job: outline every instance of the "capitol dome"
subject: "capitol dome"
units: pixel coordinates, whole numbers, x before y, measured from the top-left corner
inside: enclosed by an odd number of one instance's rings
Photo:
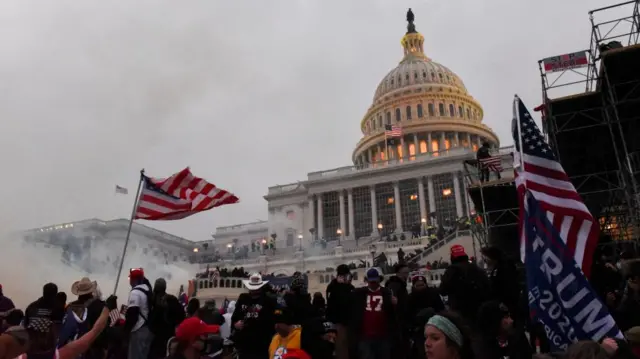
[[[483,108],[468,92],[461,78],[447,67],[432,60],[423,53],[424,37],[415,29],[413,12],[407,12],[408,30],[401,41],[404,55],[398,66],[393,69],[382,79],[375,92],[373,101],[361,123],[362,138],[358,143],[353,153],[353,160],[356,165],[364,165],[389,160],[413,160],[420,156],[437,156],[451,149],[462,147],[476,150],[483,142],[487,142],[492,146],[499,146],[499,140],[496,134],[487,126],[482,123],[483,115]]]

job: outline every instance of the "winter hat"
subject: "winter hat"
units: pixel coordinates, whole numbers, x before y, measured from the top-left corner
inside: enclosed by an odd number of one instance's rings
[[[337,266],[336,271],[338,276],[343,275],[348,275],[350,272],[348,265],[344,264],[340,264],[342,265]]]
[[[274,313],[275,320],[274,321],[275,323],[279,323],[291,325],[295,322],[293,314],[290,309],[284,308],[286,307],[282,307],[275,310]]]
[[[462,257],[467,255],[463,246],[461,245],[452,245],[450,249],[450,254],[453,259]]]

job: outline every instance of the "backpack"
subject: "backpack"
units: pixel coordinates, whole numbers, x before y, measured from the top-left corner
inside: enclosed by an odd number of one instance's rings
[[[145,289],[137,287],[133,287],[132,291],[138,291],[144,294],[147,300],[148,311],[148,315],[146,316],[141,313],[143,312],[139,312],[139,316],[143,319],[143,326],[146,325],[151,329],[152,325],[151,321],[152,317],[154,302],[153,304],[152,296],[151,292]]]

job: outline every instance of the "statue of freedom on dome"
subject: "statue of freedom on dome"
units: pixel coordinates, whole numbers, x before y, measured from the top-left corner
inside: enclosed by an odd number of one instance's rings
[[[407,28],[407,33],[416,33],[416,31],[414,23],[415,17],[410,7],[407,12],[406,19],[408,23]]]

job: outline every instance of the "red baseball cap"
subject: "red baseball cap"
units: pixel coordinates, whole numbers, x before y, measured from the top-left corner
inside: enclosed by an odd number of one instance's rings
[[[282,359],[312,359],[311,356],[304,351],[300,349],[287,349],[287,353],[282,356]]]
[[[131,268],[129,274],[129,278],[143,278],[144,276],[144,272],[143,268]]]
[[[176,339],[180,341],[190,342],[202,335],[211,334],[215,334],[219,333],[219,325],[208,325],[198,318],[196,317],[191,317],[184,320],[176,329]]]
[[[461,245],[452,245],[450,249],[450,254],[452,258],[458,258],[463,256],[467,256],[467,255],[463,246]]]

